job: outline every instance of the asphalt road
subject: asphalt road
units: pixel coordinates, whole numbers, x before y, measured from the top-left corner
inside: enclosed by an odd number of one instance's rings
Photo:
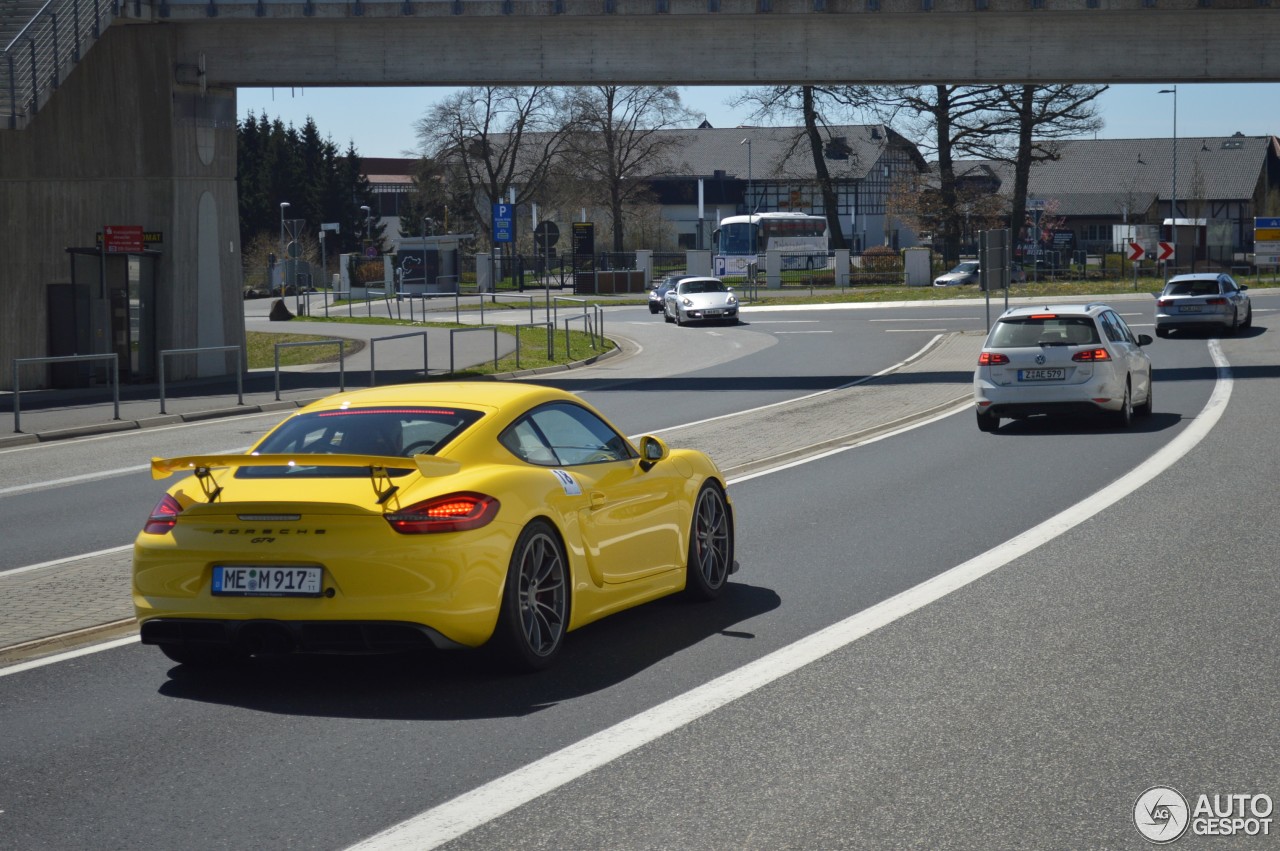
[[[572,634],[561,665],[541,676],[510,679],[459,653],[424,659],[306,659],[263,663],[232,677],[194,676],[150,648],[131,645],[0,678],[0,835],[15,848],[344,848],[435,807],[458,823],[457,795],[473,793],[464,815],[478,826],[448,844],[454,848],[1145,848],[1133,824],[1133,801],[1148,787],[1164,783],[1189,794],[1279,793],[1277,716],[1276,457],[1269,434],[1276,415],[1280,345],[1268,328],[1274,304],[1260,297],[1254,332],[1235,338],[1156,340],[1156,415],[1123,432],[1090,421],[1007,424],[995,435],[980,434],[968,411],[807,464],[733,482],[741,569],[725,598],[707,606],[668,600],[621,614]],[[870,373],[922,345],[929,329],[869,332],[871,319],[847,315],[790,336],[753,321],[742,329],[673,329],[684,359],[671,361],[679,404],[653,392],[653,370],[584,375],[585,391],[632,434]],[[991,571],[914,611],[900,602],[920,583],[976,563]],[[1106,492],[1222,416],[1188,454],[1130,494]],[[1275,837],[1187,837],[1177,847],[1274,848]],[[706,363],[741,330],[773,339],[731,362]],[[421,848],[453,834],[408,826],[402,847]],[[63,508],[79,503],[82,483],[49,489]],[[1216,347],[1233,367],[1227,386],[1211,358]],[[811,365],[790,383],[781,356]],[[529,788],[547,790],[508,812],[503,809]],[[870,628],[857,619],[879,611],[898,611]],[[670,732],[646,738],[639,717]],[[621,755],[590,761],[611,746]]]

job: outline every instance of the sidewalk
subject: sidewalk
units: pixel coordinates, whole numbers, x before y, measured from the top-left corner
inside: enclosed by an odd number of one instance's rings
[[[697,448],[709,454],[730,478],[852,444],[964,404],[969,399],[972,368],[983,339],[981,335],[956,333],[943,337],[917,357],[883,374],[850,386],[682,428],[659,432],[671,445]],[[0,574],[0,666],[110,638],[137,633],[129,594],[132,551],[128,546],[19,573]],[[274,391],[246,390],[246,407],[234,406],[235,396],[210,388],[216,392],[193,397],[205,410],[171,417],[189,419],[298,405],[302,398],[274,402]],[[96,421],[101,404],[47,407],[44,412],[62,437],[79,428],[86,434],[105,429]],[[122,402],[122,427],[137,428],[157,424],[154,400]],[[19,438],[40,439],[49,432]]]

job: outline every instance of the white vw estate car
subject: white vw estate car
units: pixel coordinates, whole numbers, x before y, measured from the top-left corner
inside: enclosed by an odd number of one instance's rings
[[[1134,415],[1150,415],[1153,403],[1151,360],[1142,348],[1152,342],[1150,335],[1135,335],[1120,316],[1107,304],[1095,303],[1011,308],[1001,315],[992,328],[980,354],[973,384],[978,426],[984,432],[995,432],[1002,418],[1020,419],[1039,414],[1098,412],[1111,416],[1119,427],[1129,427]]]

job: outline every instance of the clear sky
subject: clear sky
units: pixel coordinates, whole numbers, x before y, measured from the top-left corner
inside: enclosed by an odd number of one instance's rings
[[[300,127],[312,116],[322,136],[329,137],[344,151],[351,140],[364,158],[417,156],[419,150],[412,126],[433,105],[455,89],[441,88],[284,88],[238,89],[237,107],[240,118],[263,113]],[[1177,88],[1177,134],[1180,138],[1229,136],[1238,131],[1249,136],[1280,135],[1280,84],[1180,84]],[[1174,95],[1157,93],[1169,84],[1115,85],[1098,99],[1105,125],[1098,138],[1168,138],[1174,131]],[[727,105],[744,89],[736,87],[685,87],[680,90],[686,107],[702,112],[714,127],[732,127],[747,123],[748,111],[732,109]]]

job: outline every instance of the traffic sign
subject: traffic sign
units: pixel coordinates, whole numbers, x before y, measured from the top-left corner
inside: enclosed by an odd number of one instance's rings
[[[1141,244],[1131,241],[1129,244],[1130,252],[1129,259],[1132,261],[1140,261],[1145,256],[1145,249]]]
[[[1166,242],[1159,242],[1159,254],[1157,259],[1160,261],[1164,261],[1169,259],[1173,255],[1174,251],[1173,245]]]
[[[494,243],[509,243],[514,242],[514,205],[502,203],[494,203],[492,208],[493,238]]]
[[[106,253],[141,253],[144,249],[143,226],[104,226],[103,248]]]
[[[1255,217],[1255,229],[1272,228],[1280,228],[1280,217]]]
[[[558,227],[553,221],[545,220],[537,225],[535,229],[535,240],[540,249],[545,251],[555,246],[558,241],[559,233]]]

